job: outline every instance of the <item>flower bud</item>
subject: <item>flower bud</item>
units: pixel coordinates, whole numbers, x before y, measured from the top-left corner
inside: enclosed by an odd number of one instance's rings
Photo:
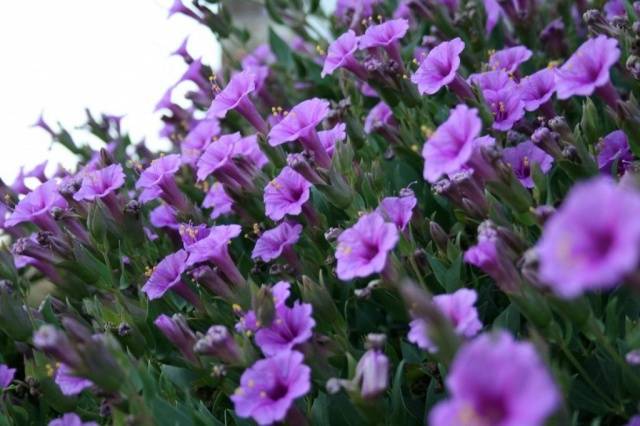
[[[381,350],[384,345],[386,338],[384,335],[369,334],[367,341],[370,348],[361,358],[356,367],[354,382],[359,385],[362,397],[366,399],[371,399],[383,394],[388,385],[389,371],[389,361],[387,357]]]
[[[177,348],[178,348],[184,357],[192,363],[197,363],[197,359],[194,353],[193,347],[196,341],[196,336],[190,328],[183,316],[179,314],[175,314],[170,317],[164,314],[157,317],[154,323],[171,343]]]
[[[15,341],[26,341],[33,334],[33,327],[25,307],[14,293],[10,283],[4,280],[0,280],[0,329]]]
[[[65,334],[60,330],[49,324],[45,324],[36,331],[33,336],[33,343],[35,347],[57,360],[66,364],[74,369],[79,369],[82,365],[82,361],[79,355]]]
[[[231,364],[238,363],[241,359],[241,352],[233,337],[229,332],[227,328],[221,325],[215,325],[210,327],[205,335],[200,337],[196,342],[194,346],[194,351],[199,354],[211,356],[215,357],[227,363]]]

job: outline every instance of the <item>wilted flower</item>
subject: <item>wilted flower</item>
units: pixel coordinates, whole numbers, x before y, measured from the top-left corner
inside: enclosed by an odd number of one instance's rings
[[[76,395],[80,393],[84,390],[94,385],[90,380],[77,376],[74,372],[68,365],[61,363],[56,372],[54,378],[55,383],[57,384],[64,395]]]
[[[530,50],[523,46],[516,46],[508,48],[496,52],[491,55],[489,59],[489,67],[493,70],[503,70],[509,73],[516,73],[520,65],[530,59],[533,53]]]
[[[533,164],[537,164],[541,172],[545,174],[551,169],[553,162],[553,158],[544,151],[537,147],[532,141],[527,141],[512,147],[503,149],[503,158],[512,168],[516,176],[525,187],[530,188],[534,188],[534,182],[531,174]]]
[[[450,398],[437,404],[429,414],[429,424],[433,426],[447,426],[469,424],[541,426],[560,404],[560,396],[556,385],[532,344],[525,342],[516,342],[506,331],[493,334],[484,334],[462,347],[456,356],[445,383],[450,394]]]
[[[382,215],[378,213],[370,213],[360,217],[356,224],[339,235],[335,256],[337,260],[336,274],[342,280],[348,280],[358,277],[363,277],[382,272],[386,267],[388,254],[395,246],[399,238],[395,224],[386,223]]]
[[[264,194],[265,214],[270,218],[275,221],[282,219],[285,215],[298,215],[302,212],[303,206],[309,199],[311,183],[307,181],[304,177],[289,167],[285,167],[276,178],[269,182],[265,188]]]
[[[240,380],[240,386],[231,398],[234,403],[236,414],[241,417],[252,417],[259,425],[267,425],[284,420],[294,400],[308,393],[311,388],[310,373],[310,368],[303,364],[303,354],[293,351],[283,351],[270,358],[260,360],[244,372]]]
[[[251,255],[253,259],[260,259],[265,262],[276,259],[282,255],[287,256],[296,256],[291,247],[298,241],[302,230],[302,225],[283,222],[274,228],[264,232],[257,241]]]
[[[206,334],[197,341],[193,347],[196,353],[216,357],[228,363],[233,363],[238,361],[241,356],[240,350],[233,337],[225,326],[219,325],[213,325],[207,330]]]

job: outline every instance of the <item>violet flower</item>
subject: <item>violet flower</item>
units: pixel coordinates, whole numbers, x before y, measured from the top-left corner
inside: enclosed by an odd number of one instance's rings
[[[188,36],[183,39],[183,40],[179,47],[169,55],[172,56],[179,56],[184,59],[187,63],[189,63],[194,60],[193,59],[189,53],[187,48],[188,44],[189,36]]]
[[[302,229],[302,225],[283,222],[274,228],[266,231],[260,236],[256,243],[251,255],[252,259],[260,259],[265,262],[269,262],[283,255],[291,265],[296,266],[300,263],[293,249],[293,245],[298,242]]]
[[[440,125],[424,145],[422,155],[425,161],[424,177],[429,183],[434,183],[445,174],[456,172],[470,159],[473,152],[473,142],[479,136],[482,126],[477,109],[470,109],[465,104],[461,104],[452,110],[447,120]]]
[[[187,164],[195,165],[202,152],[207,148],[214,138],[220,135],[221,130],[219,122],[217,118],[200,120],[195,127],[191,129],[180,145],[182,156],[182,161]]]
[[[474,306],[477,300],[477,293],[473,290],[462,288],[451,294],[438,295],[433,297],[433,303],[443,316],[450,321],[456,334],[462,337],[469,338],[474,337],[482,328],[482,324],[479,319],[477,310]],[[437,348],[431,340],[429,336],[429,323],[423,319],[415,319],[410,324],[410,330],[408,334],[408,340],[413,343],[417,344],[421,349],[431,352],[436,352]]]
[[[297,105],[277,124],[270,131],[268,137],[269,144],[272,146],[277,146],[287,142],[295,141],[299,139],[307,151],[313,153],[315,161],[322,167],[327,168],[331,166],[331,160],[320,140],[316,131],[316,127],[326,118],[329,112],[329,102],[322,99],[314,98],[302,102]]]
[[[290,167],[284,167],[278,176],[268,183],[264,191],[264,196],[265,214],[271,219],[275,221],[281,220],[284,216],[289,215],[295,216],[300,214],[303,209],[303,205],[309,200],[311,184],[305,178]]]
[[[178,230],[179,226],[177,216],[177,212],[174,208],[170,206],[165,204],[160,205],[150,212],[150,221],[153,226],[157,228],[167,228],[175,230]]]
[[[196,363],[197,361],[193,348],[196,341],[196,336],[190,328],[182,315],[176,314],[170,317],[163,314],[154,319],[154,324],[173,345],[178,348],[184,357],[192,363]]]
[[[606,15],[607,20],[612,20],[618,17],[623,17],[627,14],[623,0],[608,0],[604,5],[603,9]]]
[[[527,342],[517,342],[506,332],[499,332],[495,334],[484,334],[462,347],[456,355],[446,381],[446,386],[450,395],[449,399],[439,402],[431,411],[428,423],[432,426],[442,426],[463,425],[468,418],[475,425],[506,425],[535,426],[542,425],[561,403],[561,397],[552,377],[532,344]]]
[[[268,425],[284,420],[295,399],[307,394],[311,388],[311,369],[303,364],[303,355],[295,351],[283,351],[270,358],[257,361],[253,366],[244,371],[240,380],[240,386],[231,397],[237,415],[244,418],[251,417],[260,425]]]
[[[239,286],[246,284],[244,278],[237,268],[228,251],[228,246],[231,240],[241,234],[241,226],[234,224],[231,225],[220,225],[212,227],[206,237],[192,244],[188,248],[189,255],[188,264],[189,266],[208,261],[214,263],[231,282]]]
[[[333,153],[335,149],[335,146],[337,143],[345,140],[347,136],[346,131],[346,123],[338,123],[332,128],[328,130],[318,131],[318,137],[321,143],[325,149],[330,158],[333,157]]]
[[[508,48],[496,52],[491,55],[489,59],[489,67],[493,70],[502,70],[512,74],[517,72],[520,65],[532,58],[533,52],[524,46],[515,46]]]
[[[399,40],[405,36],[409,28],[409,22],[405,19],[392,19],[377,25],[370,25],[360,39],[360,49],[372,49],[378,47],[384,48],[390,59],[394,60],[402,69],[404,67],[400,51]]]
[[[186,271],[188,253],[184,250],[180,250],[165,257],[153,270],[150,277],[141,290],[146,294],[149,300],[154,300],[162,297],[167,291],[172,290],[196,307],[201,307],[201,303],[198,297],[182,280],[182,274]]]
[[[182,14],[191,18],[197,21],[201,21],[203,19],[194,12],[188,8],[184,5],[182,0],[174,0],[172,5],[169,10],[168,17],[170,17],[176,14]]]
[[[79,394],[84,390],[94,385],[90,380],[75,375],[73,370],[68,365],[61,363],[55,373],[54,380],[64,395],[71,396]]]
[[[203,66],[202,59],[200,58],[191,62],[186,70],[179,80],[177,84],[184,81],[190,81],[196,84],[201,91],[205,92],[211,89],[208,81],[203,77]]]
[[[5,364],[0,364],[0,390],[4,390],[10,385],[14,378],[16,372],[16,368],[9,368],[9,366]]]
[[[215,117],[220,118],[226,117],[227,112],[231,110],[236,110],[259,132],[266,134],[268,129],[264,120],[248,96],[256,90],[255,74],[249,70],[245,70],[234,75],[225,88],[216,95],[207,113],[207,117],[211,118]]]
[[[610,106],[614,108],[619,95],[610,83],[610,68],[617,63],[620,56],[620,51],[617,40],[601,35],[584,42],[556,73],[557,94],[558,98],[563,100],[575,96],[589,96],[596,92]]]
[[[401,197],[387,197],[382,200],[375,211],[387,220],[395,224],[400,231],[404,231],[409,223],[413,215],[413,210],[417,203],[417,199],[411,190],[406,189],[401,192]]]
[[[266,356],[272,356],[284,351],[288,351],[305,342],[311,338],[313,329],[315,325],[315,321],[312,317],[313,308],[311,304],[296,301],[292,307],[288,307],[285,303],[281,303],[277,306],[275,316],[271,325],[268,327],[258,330],[255,337],[255,341],[258,346]]]
[[[597,160],[599,169],[602,173],[609,174],[615,162],[618,163],[617,168],[619,172],[623,171],[627,165],[633,161],[633,156],[630,150],[626,134],[620,130],[616,130],[605,136],[598,145],[598,151]]]
[[[64,198],[59,194],[56,181],[52,179],[44,183],[28,194],[17,204],[13,212],[5,221],[5,226],[12,227],[24,222],[32,222],[42,229],[55,233],[59,232],[59,228],[49,213],[53,207],[66,209],[68,205]]]
[[[46,160],[41,163],[40,163],[35,166],[30,170],[25,173],[25,177],[33,177],[37,178],[42,184],[48,180],[45,173],[46,167],[48,163],[48,160]]]
[[[524,108],[528,111],[535,111],[541,108],[543,112],[549,119],[555,116],[550,100],[556,89],[555,70],[550,68],[545,68],[529,76],[525,77],[520,81],[519,88],[521,100],[524,102]]]
[[[207,193],[202,203],[202,207],[207,208],[212,208],[211,217],[212,219],[216,219],[221,216],[227,215],[233,212],[233,207],[234,201],[226,192],[223,185],[219,182],[215,182]]]
[[[75,413],[66,413],[61,417],[53,420],[48,423],[48,426],[98,426],[98,423],[94,422],[83,422],[81,418]]]
[[[174,176],[181,166],[181,159],[179,154],[171,154],[153,160],[150,165],[141,174],[135,185],[136,189],[144,189],[139,199],[144,203],[155,200],[159,196],[170,205],[178,210],[185,212],[190,210],[190,206],[184,195],[175,182]]]
[[[334,41],[330,44],[321,74],[323,78],[327,75],[331,75],[337,68],[344,68],[356,75],[361,81],[366,81],[368,77],[367,72],[364,67],[360,64],[354,56],[355,52],[359,49],[359,43],[360,37],[352,30],[348,30]]]
[[[477,85],[482,90],[483,94],[491,91],[495,92],[504,90],[515,91],[517,86],[516,83],[508,73],[502,70],[497,70],[495,71],[490,71],[482,73],[472,74],[468,79],[469,83]]]
[[[373,107],[370,111],[365,120],[364,127],[365,132],[369,134],[385,126],[397,124],[393,115],[393,111],[391,109],[384,101],[381,101]]]
[[[516,90],[504,89],[497,91],[487,90],[483,91],[484,97],[492,113],[494,119],[492,127],[497,130],[504,131],[510,130],[514,124],[523,118],[525,114],[524,103],[521,98],[520,93]]]
[[[388,253],[394,248],[399,238],[395,224],[386,223],[382,215],[376,212],[363,215],[351,228],[342,232],[338,238],[338,244],[335,255],[337,262],[336,272],[339,279],[344,281],[359,277],[366,277],[374,273],[379,273],[384,271],[387,264]]]
[[[486,32],[489,36],[497,24],[500,18],[504,13],[497,0],[483,0],[483,4],[485,9],[486,17],[487,17],[485,26]]]
[[[561,207],[546,223],[543,233],[536,247],[540,264],[539,274],[541,281],[550,285],[552,290],[558,295],[565,298],[576,297],[589,290],[607,289],[616,286],[628,274],[636,270],[640,254],[640,221],[636,220],[640,212],[640,195],[635,191],[619,186],[610,178],[602,176],[586,182],[576,184],[570,191]]]
[[[233,337],[227,328],[221,325],[213,325],[207,330],[206,334],[199,339],[195,344],[193,349],[196,353],[214,357],[219,359],[226,363],[233,364],[241,360],[241,352]]]
[[[382,350],[386,339],[385,335],[368,334],[368,344],[371,346],[363,355],[356,366],[355,376],[353,381],[360,389],[361,396],[366,399],[371,399],[377,397],[385,391],[388,385],[389,375],[389,360]]]
[[[431,95],[437,93],[443,86],[449,86],[461,99],[472,98],[473,94],[468,85],[457,73],[460,66],[460,54],[465,49],[465,44],[459,37],[449,41],[444,41],[430,51],[420,65],[415,74],[411,77],[411,81],[417,85],[419,93]]]
[[[532,188],[535,186],[531,173],[533,164],[538,164],[541,172],[545,174],[551,169],[553,162],[553,157],[552,157],[529,140],[514,147],[505,148],[502,153],[503,158],[512,168],[516,176],[525,187]]]
[[[276,56],[272,53],[268,44],[261,44],[243,58],[241,62],[242,69],[252,72],[255,76],[256,89],[261,96],[265,93],[264,86],[269,75],[269,65],[273,64],[276,60]]]
[[[121,164],[113,164],[102,169],[89,172],[82,177],[82,183],[80,188],[72,197],[77,201],[94,201],[97,199],[101,199],[110,211],[114,218],[118,219],[122,217],[122,209],[114,192],[125,184],[125,176]]]
[[[370,18],[373,14],[375,5],[381,3],[382,0],[337,0],[335,13],[338,18],[342,21],[351,16],[351,25],[352,27],[358,23],[363,19]]]

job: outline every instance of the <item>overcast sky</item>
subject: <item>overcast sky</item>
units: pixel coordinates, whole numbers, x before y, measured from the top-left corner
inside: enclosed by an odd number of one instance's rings
[[[48,158],[54,163],[71,164],[72,157],[61,148],[49,151],[50,139],[43,130],[28,128],[43,110],[46,121],[53,123],[60,121],[70,128],[83,123],[85,106],[97,112],[127,115],[123,124],[137,140],[143,137],[155,139],[160,125],[157,114],[153,114],[153,107],[166,88],[181,76],[186,67],[180,58],[168,56],[190,34],[189,49],[195,57],[202,56],[207,64],[215,65],[218,57],[217,45],[213,36],[207,29],[182,16],[175,16],[167,21],[167,12],[172,0],[21,0],[3,2],[0,18],[0,141],[2,148],[0,159],[0,177],[9,183],[13,181],[21,164],[30,167]],[[49,171],[55,170],[55,164],[49,164]]]

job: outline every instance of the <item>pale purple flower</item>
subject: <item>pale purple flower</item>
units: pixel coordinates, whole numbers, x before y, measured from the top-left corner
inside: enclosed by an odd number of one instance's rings
[[[364,277],[381,272],[385,269],[389,252],[394,248],[399,238],[396,226],[391,223],[386,223],[383,216],[376,212],[363,215],[351,228],[342,232],[338,238],[338,243],[335,256],[337,260],[336,272],[339,279],[344,281],[359,277]]]
[[[439,126],[423,147],[422,155],[425,161],[424,177],[429,183],[434,183],[445,174],[456,172],[462,168],[472,156],[474,140],[479,136],[482,126],[477,109],[470,109],[465,104],[461,104],[452,110],[447,120]]]
[[[220,135],[221,130],[219,122],[217,118],[199,120],[197,125],[191,129],[180,145],[182,156],[182,162],[189,164],[194,165],[201,154],[209,145],[213,140],[216,137]]]
[[[535,111],[550,100],[556,89],[555,72],[553,69],[545,68],[529,76],[523,78],[519,84],[520,96],[527,111]]]
[[[462,288],[451,294],[438,295],[433,297],[433,303],[443,316],[450,321],[456,334],[462,337],[469,338],[473,337],[482,329],[482,324],[479,319],[477,310],[474,306],[477,300],[477,293],[473,290]],[[423,319],[415,319],[410,324],[411,329],[408,334],[408,340],[413,343],[417,344],[420,348],[432,352],[436,352],[437,348],[429,337],[429,323]]]
[[[145,293],[150,300],[161,298],[165,293],[175,287],[179,286],[182,282],[182,274],[186,269],[187,265],[186,263],[188,255],[185,250],[180,250],[167,256],[154,268],[152,273],[148,280],[142,288],[141,291]]]
[[[321,75],[323,78],[327,75],[331,75],[337,68],[344,68],[352,72],[362,80],[367,80],[367,72],[354,56],[355,52],[359,49],[359,43],[360,37],[356,35],[353,30],[348,30],[334,41],[329,46]]]
[[[608,20],[612,20],[618,17],[623,17],[627,14],[623,0],[610,0],[605,3],[603,9]]]
[[[124,185],[125,177],[121,164],[113,164],[102,169],[91,171],[84,175],[80,189],[72,197],[78,201],[94,201],[97,199],[105,198]]]
[[[506,332],[499,332],[495,334],[484,334],[463,346],[456,355],[446,381],[446,386],[450,395],[449,399],[439,402],[429,413],[429,425],[436,426],[491,425],[496,426],[541,426],[560,404],[561,397],[552,377],[532,344],[527,342],[517,342]]]
[[[207,193],[202,203],[202,207],[207,208],[212,208],[211,218],[216,219],[221,216],[229,214],[233,212],[233,207],[234,201],[226,192],[223,185],[219,182],[215,182]]]
[[[609,72],[611,67],[616,64],[620,56],[620,51],[617,40],[601,35],[584,42],[556,73],[557,95],[559,99],[567,99],[573,96],[591,96],[596,89],[606,86],[611,82]]]
[[[633,190],[619,186],[610,178],[602,176],[574,186],[557,212],[547,221],[542,235],[536,247],[540,263],[539,274],[541,281],[550,285],[553,291],[561,297],[570,298],[578,296],[588,290],[608,289],[618,284],[628,274],[636,270],[640,254],[640,223],[637,219],[640,212],[640,195]]]
[[[194,12],[190,9],[185,6],[182,0],[174,0],[172,5],[169,10],[168,17],[170,17],[176,14],[182,14],[196,20],[197,21],[201,21],[201,18]]]
[[[228,248],[230,241],[241,233],[241,226],[234,224],[230,225],[219,225],[210,228],[209,233],[206,237],[192,244],[188,247],[189,257],[187,263],[190,266],[203,262],[210,261],[215,264],[231,283],[238,285],[244,285],[245,281],[243,276],[237,268],[229,253]]]
[[[265,214],[274,221],[278,221],[286,215],[299,215],[302,211],[302,206],[309,200],[310,194],[311,183],[290,167],[285,167],[276,178],[269,182],[265,188],[264,193]]]
[[[351,22],[360,22],[361,19],[371,17],[374,11],[374,6],[383,0],[337,0],[336,9],[335,14],[342,20],[348,17],[348,14],[352,13],[354,18]]]
[[[252,173],[243,170],[235,163],[234,159],[238,157],[245,159],[251,164],[258,168],[262,167],[266,163],[266,159],[259,149],[255,137],[251,137],[243,138],[238,131],[232,134],[224,135],[207,147],[200,158],[197,162],[197,177],[199,181],[206,179],[209,175],[213,174],[216,178],[224,183],[235,186],[245,187],[251,187],[252,183]]]
[[[6,227],[12,227],[24,222],[33,222],[41,228],[52,232],[56,232],[58,228],[49,213],[53,207],[67,209],[67,203],[63,197],[59,194],[56,181],[52,179],[39,186],[20,200],[12,213],[5,222]]]
[[[476,74],[472,74],[468,79],[469,83],[477,85],[482,90],[483,94],[493,91],[493,92],[505,90],[515,91],[517,85],[511,76],[503,70],[497,70]]]
[[[150,221],[153,226],[157,228],[168,228],[176,230],[178,229],[179,225],[177,218],[177,211],[172,207],[166,204],[162,204],[151,211],[150,216]]]
[[[634,416],[633,416],[626,425],[627,426],[640,426],[640,416],[638,415]]]
[[[41,181],[43,183],[47,181],[48,180],[46,176],[45,172],[48,162],[48,160],[46,160],[41,163],[40,163],[35,166],[30,170],[25,173],[25,177],[34,177]]]
[[[253,51],[245,56],[241,61],[242,69],[252,72],[255,76],[256,90],[261,91],[269,75],[269,65],[273,64],[276,60],[275,55],[272,53],[268,44],[261,44]]]
[[[244,371],[240,380],[240,386],[231,397],[237,415],[244,418],[251,417],[260,425],[268,425],[284,420],[289,409],[293,405],[294,400],[308,393],[311,388],[311,369],[303,364],[303,355],[295,351],[283,351],[270,358],[257,361],[253,366]]]
[[[375,398],[384,392],[388,388],[389,374],[389,359],[379,347],[373,347],[365,352],[356,366],[356,370],[354,382],[358,384],[360,388],[360,393],[364,399],[368,399]]]
[[[381,101],[373,107],[370,111],[365,120],[364,127],[365,132],[370,134],[380,127],[387,125],[395,125],[396,122],[391,109],[384,101]]]
[[[98,423],[94,422],[83,422],[81,418],[75,413],[66,413],[61,417],[53,420],[48,423],[48,426],[98,426]]]
[[[0,364],[0,390],[5,389],[10,385],[14,378],[16,372],[16,368],[9,368],[9,366],[5,364]]]
[[[484,97],[493,115],[494,120],[492,127],[497,130],[504,131],[510,130],[516,122],[523,118],[525,114],[524,103],[521,98],[518,90],[504,89],[497,91],[487,90],[483,91]]]
[[[486,33],[489,34],[493,31],[503,13],[503,11],[499,4],[497,0],[483,0],[483,4],[484,6],[487,19],[486,20]]]
[[[178,81],[177,84],[186,81],[192,82],[196,84],[200,90],[205,91],[209,90],[210,86],[207,80],[203,76],[203,66],[202,59],[198,58],[190,63],[187,69]]]
[[[19,170],[18,174],[11,185],[11,189],[15,192],[19,194],[27,194],[31,192],[30,188],[26,186],[25,180],[27,176],[26,176],[24,171],[24,167],[21,166]]]
[[[533,164],[537,164],[541,172],[545,174],[551,169],[553,162],[553,157],[552,157],[529,140],[519,144],[514,147],[505,148],[502,154],[503,158],[512,168],[516,176],[525,187],[532,188],[535,186],[531,173]]]
[[[503,70],[509,73],[515,73],[520,65],[530,59],[533,54],[532,51],[523,46],[513,46],[515,47],[506,48],[492,54],[489,59],[489,67],[493,70]]]
[[[363,36],[361,36],[360,43],[360,49],[368,49],[376,47],[386,47],[396,42],[404,37],[409,28],[409,22],[405,19],[393,19],[382,23],[368,27]]]
[[[179,170],[182,163],[179,154],[171,154],[153,160],[149,166],[142,172],[135,185],[136,189],[144,189],[139,198],[144,203],[152,201],[160,197],[166,201],[167,203],[180,210],[187,210],[188,206],[187,201],[175,182],[174,177],[175,173]]]
[[[188,42],[189,38],[188,36],[183,39],[183,40],[179,47],[169,55],[172,56],[179,56],[185,60],[187,62],[191,62],[193,59],[189,53],[188,50]]]
[[[411,81],[418,86],[418,91],[422,94],[427,94],[431,95],[436,93],[443,87],[453,82],[460,65],[460,54],[465,49],[465,44],[459,37],[449,41],[444,41],[430,51],[426,57],[421,63],[415,74],[411,77]]]
[[[400,197],[385,197],[380,203],[376,211],[387,220],[395,224],[400,231],[404,231],[409,223],[413,215],[413,210],[418,202],[412,191],[404,189]]]
[[[84,390],[94,385],[90,380],[75,375],[73,370],[67,365],[62,362],[56,371],[54,378],[55,383],[58,385],[62,393],[69,396],[76,395],[80,393]]]
[[[312,317],[312,305],[307,303],[301,303],[297,300],[292,307],[287,306],[284,302],[278,304],[272,324],[268,327],[258,330],[255,337],[255,341],[258,346],[266,356],[272,356],[284,351],[292,350],[297,346],[307,341],[311,338],[313,329],[315,325],[315,321]]]
[[[274,228],[264,232],[257,241],[251,255],[253,259],[259,258],[266,263],[281,256],[286,255],[285,251],[291,251],[293,246],[299,239],[302,229],[302,225],[298,224],[291,224],[284,222]]]
[[[336,143],[340,142],[345,140],[347,135],[346,132],[346,123],[338,123],[332,128],[328,130],[318,131],[318,137],[321,143],[325,149],[330,158],[331,156],[332,158]]]
[[[241,138],[235,143],[234,150],[234,156],[243,158],[247,163],[248,166],[255,169],[262,169],[269,161],[265,154],[261,151],[258,141],[258,137],[255,133]]]
[[[614,163],[617,161],[619,171],[623,170],[627,164],[633,161],[633,156],[630,150],[626,134],[620,130],[616,130],[605,136],[598,145],[598,157],[597,155],[598,166],[601,172],[609,174]]]

